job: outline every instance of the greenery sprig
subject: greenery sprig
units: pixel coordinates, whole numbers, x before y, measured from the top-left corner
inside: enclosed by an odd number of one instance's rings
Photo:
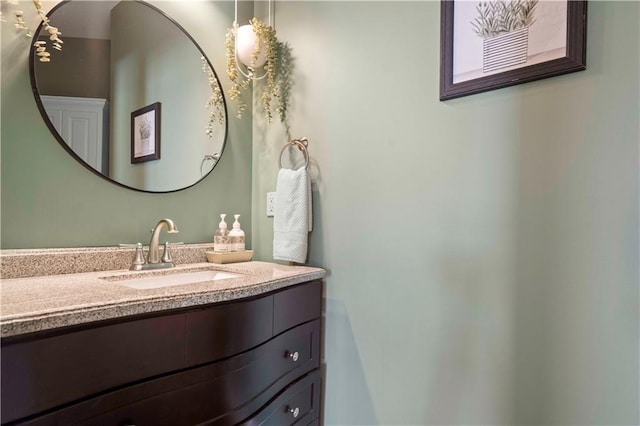
[[[209,117],[206,129],[206,133],[209,138],[212,138],[214,134],[214,127],[215,123],[224,124],[225,117],[223,96],[220,84],[206,58],[202,55],[201,60],[202,71],[207,74],[209,85],[211,89],[211,94],[207,101],[205,107],[209,112]]]
[[[242,96],[242,94],[248,87],[251,81],[250,79],[240,79],[235,52],[235,36],[237,32],[238,25],[235,21],[233,25],[227,32],[225,42],[227,65],[227,76],[233,84],[229,90],[229,98],[237,102],[237,118],[241,118],[243,113],[247,106]],[[252,70],[249,70],[249,75],[252,75]]]
[[[291,138],[290,132],[290,128],[288,120],[288,112],[291,106],[291,95],[294,81],[293,76],[295,67],[294,58],[292,53],[292,49],[288,43],[284,43],[278,42],[278,52],[276,90],[275,96],[277,101],[276,108],[281,122],[285,125],[289,138]]]
[[[485,39],[526,27],[531,26],[535,21],[533,15],[539,0],[498,0],[494,1],[481,1],[476,7],[478,15],[471,23],[476,34]]]

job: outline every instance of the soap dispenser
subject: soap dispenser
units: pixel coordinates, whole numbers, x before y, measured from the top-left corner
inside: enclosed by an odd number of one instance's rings
[[[226,214],[220,214],[221,221],[220,221],[217,229],[214,234],[214,252],[229,252],[231,249],[230,241],[229,232],[227,228],[227,224],[225,221]]]
[[[240,216],[239,214],[234,214],[235,221],[233,224],[233,229],[229,232],[231,247],[231,251],[237,252],[241,251],[245,251],[245,235],[244,231],[240,228],[240,224],[238,220]]]

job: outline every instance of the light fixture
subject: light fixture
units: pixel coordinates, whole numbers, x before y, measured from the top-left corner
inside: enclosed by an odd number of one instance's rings
[[[250,18],[249,25],[238,26],[238,0],[235,0],[235,16],[232,27],[227,30],[225,41],[227,64],[226,71],[232,86],[228,89],[229,98],[237,102],[236,116],[240,119],[247,106],[246,97],[242,94],[250,92],[248,99],[260,98],[267,122],[271,122],[273,111],[277,111],[283,122],[288,104],[288,91],[291,86],[290,80],[291,70],[290,49],[286,44],[279,41],[272,23],[272,0],[267,0],[268,6],[268,24],[255,17]],[[263,80],[263,84],[251,85],[255,80]]]
[[[233,27],[235,30],[234,54],[236,58],[237,70],[246,78],[254,80],[261,80],[267,76],[266,70],[259,77],[255,71],[267,62],[266,48],[262,40],[257,40],[256,31],[252,24],[238,26],[238,0],[235,0],[235,13]],[[272,0],[268,0],[268,26],[272,28],[271,4]],[[258,42],[260,48],[257,56],[254,61],[254,53]],[[241,68],[241,62],[246,69]]]

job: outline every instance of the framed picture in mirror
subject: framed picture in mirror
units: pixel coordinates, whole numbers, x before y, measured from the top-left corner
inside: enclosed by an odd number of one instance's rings
[[[440,101],[447,100],[586,69],[586,26],[587,0],[487,0],[477,1],[455,0],[441,0]]]
[[[156,102],[135,111],[131,113],[131,164],[140,163],[160,159],[160,133],[161,111],[161,102]]]

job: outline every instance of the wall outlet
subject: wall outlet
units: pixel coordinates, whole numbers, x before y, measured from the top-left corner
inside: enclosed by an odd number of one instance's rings
[[[276,193],[274,192],[269,192],[268,194],[267,192],[266,213],[267,217],[273,217],[274,215],[275,209]]]

